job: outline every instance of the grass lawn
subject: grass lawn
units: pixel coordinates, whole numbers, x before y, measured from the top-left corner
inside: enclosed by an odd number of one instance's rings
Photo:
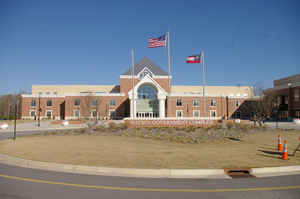
[[[0,141],[0,153],[32,160],[80,165],[101,166],[129,168],[226,168],[279,166],[288,165],[300,165],[300,152],[299,150],[293,158],[291,155],[299,143],[300,131],[269,131],[256,133],[243,137],[241,141],[227,140],[195,144],[188,144],[174,143],[162,140],[156,140],[143,138],[133,137],[93,135],[65,135],[18,137],[16,141],[10,140],[4,140]],[[277,153],[277,136],[279,132],[283,138],[288,139],[289,160],[285,161],[280,159],[281,155]]]

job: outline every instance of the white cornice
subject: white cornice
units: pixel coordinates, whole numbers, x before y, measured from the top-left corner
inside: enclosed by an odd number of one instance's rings
[[[201,93],[172,93],[168,96],[173,97],[203,97],[203,94]],[[246,99],[250,97],[247,96],[238,96],[222,95],[217,95],[209,94],[205,94],[205,97],[221,97],[236,98],[241,98]]]
[[[152,78],[155,79],[168,79],[168,76],[159,76],[153,75]],[[133,78],[132,77],[131,75],[120,75],[120,78],[129,79]],[[138,78],[139,80],[139,76],[135,75],[134,78]],[[170,79],[172,79],[172,76],[170,76]]]
[[[125,96],[125,94],[123,93],[97,93],[93,94],[85,93],[67,93],[64,95],[51,95],[41,94],[43,95],[35,94],[23,94],[22,97],[24,98],[28,97],[33,98],[39,98],[37,97],[46,98],[63,98],[69,96]]]

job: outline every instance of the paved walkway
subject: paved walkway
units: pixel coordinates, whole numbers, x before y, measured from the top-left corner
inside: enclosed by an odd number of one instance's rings
[[[51,124],[51,121],[41,121],[40,123],[40,127],[38,127],[38,125],[37,121],[33,121],[31,122],[17,122],[17,131],[34,131],[47,130],[60,129],[64,129],[83,128],[88,126],[85,124],[74,124],[66,126],[64,126],[60,124]],[[0,132],[10,132],[14,131],[14,125],[13,123],[9,125],[7,129],[0,129]]]

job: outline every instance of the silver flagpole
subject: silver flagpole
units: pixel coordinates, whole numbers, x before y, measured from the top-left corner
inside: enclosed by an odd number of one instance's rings
[[[204,52],[202,49],[201,56],[202,68],[202,72],[203,78],[202,76],[203,82],[203,115],[205,118],[206,114],[206,104],[205,89],[205,69],[204,56]]]
[[[167,116],[170,117],[170,102],[171,86],[170,76],[171,70],[170,72],[171,68],[170,70],[171,65],[170,54],[170,31],[168,31],[168,36],[167,34],[168,40],[168,90],[169,88],[167,103],[168,101],[167,107],[168,105],[168,112]]]
[[[135,111],[134,103],[135,99],[134,98],[134,50],[132,47],[131,52],[131,57],[132,73],[132,117],[135,118],[135,114],[134,109]]]

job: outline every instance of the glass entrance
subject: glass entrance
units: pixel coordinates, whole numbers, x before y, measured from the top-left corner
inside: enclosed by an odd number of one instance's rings
[[[142,84],[138,89],[137,95],[138,93],[138,98],[136,101],[136,117],[143,118],[148,118],[159,117],[159,105],[157,97],[157,89],[153,86],[149,84]]]

